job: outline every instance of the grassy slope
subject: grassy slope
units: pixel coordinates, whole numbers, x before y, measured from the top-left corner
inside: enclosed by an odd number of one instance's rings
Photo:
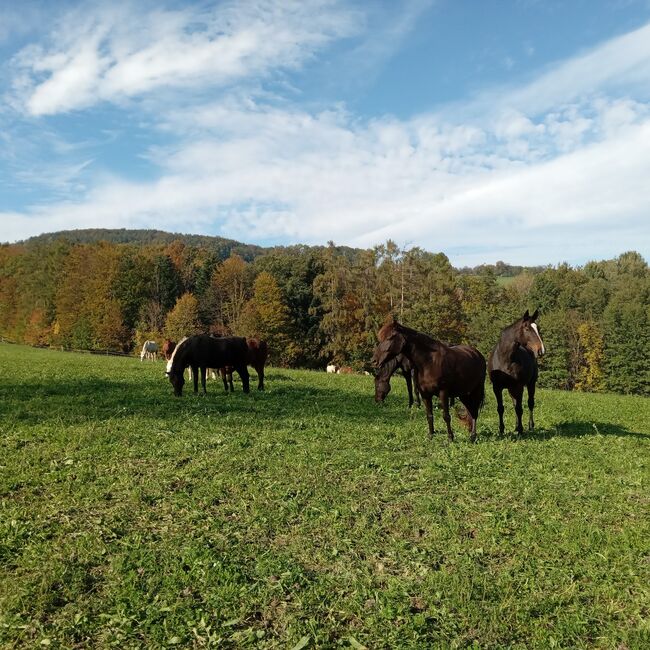
[[[385,409],[373,405],[371,378],[310,372],[270,370],[266,394],[225,396],[214,381],[208,398],[173,398],[161,364],[0,345],[0,432],[4,459],[0,461],[0,645],[70,647],[255,646],[260,647],[470,647],[647,647],[650,642],[650,534],[649,501],[650,402],[643,398],[540,391],[536,433],[520,439],[497,436],[494,402],[489,398],[479,425],[479,444],[471,446],[456,420],[457,442],[447,446],[443,434],[428,442],[423,412],[407,413],[404,382],[397,378]]]

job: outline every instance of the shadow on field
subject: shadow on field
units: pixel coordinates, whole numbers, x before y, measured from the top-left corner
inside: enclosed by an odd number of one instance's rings
[[[566,421],[550,427],[537,429],[532,432],[525,431],[522,438],[543,440],[555,437],[578,438],[597,435],[626,437],[649,438],[648,434],[634,432],[615,424],[600,422]]]
[[[209,412],[217,414],[240,415],[254,423],[271,422],[279,424],[300,417],[322,416],[344,418],[352,422],[369,422],[380,414],[374,402],[374,392],[354,393],[344,387],[302,385],[293,378],[278,374],[269,374],[266,392],[257,391],[257,376],[251,376],[251,390],[249,395],[243,394],[241,383],[235,381],[235,394],[225,394],[221,380],[209,380],[207,386],[208,393],[204,397],[199,383],[199,395],[194,395],[192,382],[186,382],[181,399],[174,396],[170,382],[161,375],[160,382],[150,379],[112,379],[88,377],[76,380],[54,379],[16,383],[4,383],[0,388],[0,416],[27,424],[52,422],[71,423],[92,420],[98,421],[136,416],[146,419],[175,418]]]

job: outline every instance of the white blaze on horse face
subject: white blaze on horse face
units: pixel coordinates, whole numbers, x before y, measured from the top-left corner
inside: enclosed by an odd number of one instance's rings
[[[539,340],[541,345],[541,353],[545,355],[545,348],[536,324],[535,323],[531,323],[531,328],[533,329]]]

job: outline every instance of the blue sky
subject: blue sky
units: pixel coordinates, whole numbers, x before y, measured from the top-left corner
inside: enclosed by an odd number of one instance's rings
[[[0,2],[0,241],[12,241],[59,229],[101,227],[149,228],[219,235],[259,244],[326,243],[372,246],[387,239],[446,253],[457,265],[501,261],[530,264],[568,262],[579,264],[634,249],[649,257],[650,235],[650,0],[422,0],[355,2],[348,0],[258,0],[223,2]]]

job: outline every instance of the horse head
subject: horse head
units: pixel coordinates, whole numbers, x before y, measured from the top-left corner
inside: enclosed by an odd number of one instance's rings
[[[390,332],[384,331],[383,336],[380,340],[381,341],[375,350],[372,360],[373,365],[378,368],[401,353],[406,345],[406,340],[394,324],[393,328]],[[385,330],[385,325],[380,332]]]
[[[167,371],[166,373],[173,387],[174,393],[177,397],[181,397],[184,384],[185,383],[184,374],[182,371],[180,373],[171,371]]]
[[[540,312],[536,309],[532,315],[529,315],[529,311],[527,310],[516,326],[516,343],[526,348],[532,352],[535,357],[545,354],[545,349],[538,326],[535,322]]]

